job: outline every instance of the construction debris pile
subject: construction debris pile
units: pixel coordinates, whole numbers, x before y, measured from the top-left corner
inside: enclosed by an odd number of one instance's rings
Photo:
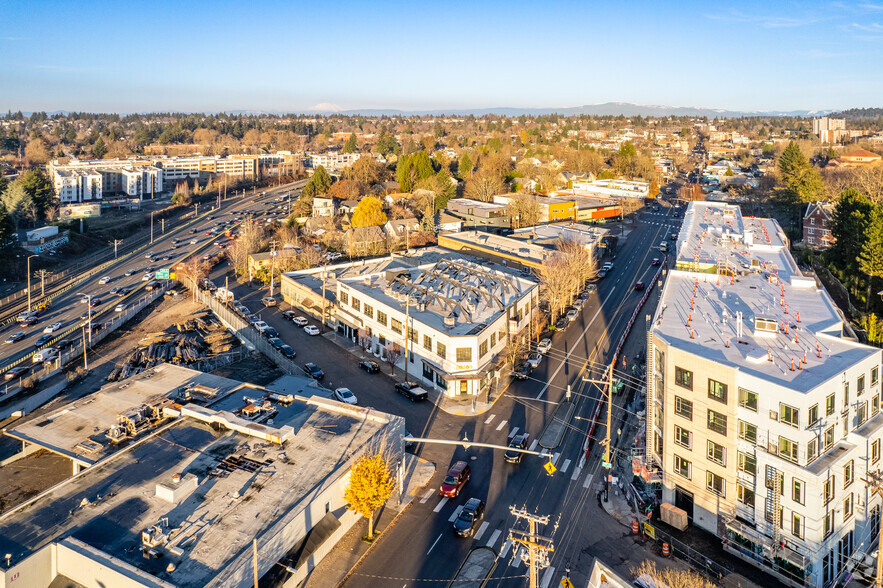
[[[238,340],[219,322],[208,313],[201,313],[181,323],[176,323],[173,327],[177,332],[164,332],[150,333],[140,341],[137,348],[127,357],[122,366],[115,368],[108,376],[107,381],[122,380],[161,363],[172,363],[178,365],[191,364],[202,359],[213,357],[230,351],[239,344]]]

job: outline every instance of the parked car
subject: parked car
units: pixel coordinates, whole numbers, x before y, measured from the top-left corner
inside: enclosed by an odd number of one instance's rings
[[[525,362],[515,369],[514,375],[516,379],[525,380],[529,378],[532,373],[533,369],[529,363]]]
[[[293,320],[296,316],[296,315],[293,311],[289,310],[282,312],[282,316],[287,320]]]
[[[413,402],[426,400],[428,397],[428,392],[417,384],[413,382],[402,382],[400,383],[396,383],[394,387],[397,392]]]
[[[513,437],[509,444],[509,447],[515,449],[526,449],[529,435],[526,432]],[[523,452],[507,450],[504,454],[504,460],[508,463],[514,463],[516,464],[521,462],[524,455]]]
[[[565,316],[569,322],[571,322],[575,320],[579,315],[579,311],[576,309],[572,309],[567,312]]]
[[[28,368],[22,366],[18,366],[10,369],[4,373],[4,380],[8,381],[22,376],[28,372]]]
[[[304,371],[310,376],[319,381],[324,380],[324,372],[320,367],[313,363],[308,363],[304,365]]]
[[[63,322],[56,322],[44,328],[43,333],[53,333],[58,330],[63,326]]]
[[[44,334],[37,339],[34,344],[35,347],[40,347],[45,344],[52,340],[53,335],[49,334]]]
[[[456,461],[451,465],[443,482],[440,488],[440,495],[452,498],[457,496],[468,481],[471,473],[471,469],[468,463],[464,461]]]
[[[482,520],[485,508],[485,503],[477,498],[470,498],[465,504],[457,517],[453,523],[453,530],[458,536],[467,537],[473,535],[479,522]]]
[[[334,390],[333,395],[335,399],[341,402],[352,405],[357,405],[357,400],[356,396],[352,393],[350,389],[343,387]]]
[[[110,282],[111,281],[111,277],[109,276],[104,276],[99,280],[99,284],[102,285],[104,285]]]
[[[273,347],[279,351],[284,344],[284,343],[280,338],[276,337],[271,337],[268,339],[268,343]]]
[[[258,320],[253,323],[253,325],[258,331],[262,333],[266,330],[270,328],[268,324],[264,321],[260,320]]]
[[[279,351],[287,358],[292,359],[297,355],[293,348],[286,344],[284,344],[279,347]]]
[[[275,328],[269,326],[261,332],[263,335],[269,338],[277,338],[279,334]]]
[[[375,361],[365,360],[359,363],[359,368],[364,370],[369,373],[379,373],[380,369],[379,365]]]
[[[308,321],[305,317],[299,316],[296,316],[290,320],[295,324],[295,325],[300,327],[304,327],[308,325]]]
[[[527,362],[533,369],[537,368],[542,360],[543,356],[540,352],[531,352],[528,356]]]
[[[11,334],[5,339],[4,343],[9,344],[14,343],[26,337],[26,333],[23,331],[18,331]]]
[[[312,325],[308,325],[303,328],[304,331],[309,335],[313,336],[318,335],[320,334],[320,330],[316,327]]]
[[[542,338],[538,343],[536,348],[539,353],[544,354],[548,353],[552,346],[551,339],[547,338]]]

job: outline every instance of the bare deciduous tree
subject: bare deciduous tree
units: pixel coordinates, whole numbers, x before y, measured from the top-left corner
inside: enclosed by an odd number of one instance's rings
[[[472,176],[468,181],[465,188],[465,193],[468,198],[484,202],[491,202],[494,196],[500,194],[503,188],[503,183],[497,175],[487,171],[480,171]]]
[[[631,569],[632,573],[637,577],[647,575],[659,584],[665,585],[669,588],[714,588],[715,584],[706,579],[698,573],[688,569],[679,569],[671,567],[658,568],[655,562],[646,560],[637,567]]]
[[[390,365],[391,375],[394,375],[395,371],[395,365],[402,356],[402,348],[396,343],[391,342],[386,344],[385,349],[385,361]]]
[[[532,226],[539,224],[541,211],[541,207],[537,199],[531,195],[523,193],[519,193],[510,197],[510,201],[506,208],[514,229]]]

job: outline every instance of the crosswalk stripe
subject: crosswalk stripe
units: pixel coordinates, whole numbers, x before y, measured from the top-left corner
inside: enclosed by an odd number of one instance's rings
[[[420,502],[422,504],[428,501],[428,499],[434,495],[436,491],[434,490],[436,489],[429,489],[421,499]]]
[[[502,420],[496,428],[497,431],[499,431],[505,426],[508,421],[506,420]]]
[[[490,538],[485,545],[485,546],[489,547],[493,547],[497,540],[501,534],[501,530],[500,529],[496,529],[492,534]]]
[[[534,451],[534,450],[538,443],[538,439],[534,439],[532,443],[529,448],[530,451]]]
[[[495,414],[491,414],[485,421],[485,424],[490,424],[494,419],[496,415]]]
[[[447,497],[443,497],[436,506],[433,511],[434,512],[439,512],[444,506],[448,501],[450,499]]]
[[[577,479],[582,472],[582,468],[578,467],[576,467],[572,475],[571,480],[574,481]]]
[[[449,517],[448,522],[452,523],[456,520],[463,508],[463,505],[459,505],[455,510],[453,514]]]
[[[550,566],[546,571],[542,578],[540,586],[543,588],[548,588],[551,580],[554,574],[555,568]]]
[[[595,474],[588,474],[585,479],[583,484],[583,488],[589,488],[591,485],[594,475]]]
[[[557,462],[560,456],[560,452],[556,453],[555,453],[551,461],[554,464],[552,465],[557,465]]]
[[[501,558],[505,558],[508,551],[512,545],[512,541],[511,539],[507,539],[502,548],[500,555]]]
[[[513,560],[512,565],[517,568],[524,564],[524,559],[523,561],[522,554],[523,548],[519,547],[513,554]]]
[[[515,436],[519,430],[519,427],[515,427],[509,432],[508,436],[510,439],[515,437]]]
[[[475,541],[479,540],[486,530],[488,528],[489,524],[488,522],[483,522],[479,529],[475,535]]]
[[[571,463],[571,459],[566,459],[563,464],[561,468],[561,473],[566,473],[566,472],[568,468]]]

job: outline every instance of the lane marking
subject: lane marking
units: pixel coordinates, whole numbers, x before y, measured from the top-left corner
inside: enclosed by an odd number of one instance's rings
[[[463,505],[459,505],[455,510],[453,514],[449,517],[448,522],[452,523],[456,520],[463,508]]]
[[[589,488],[591,485],[593,480],[594,474],[595,473],[592,473],[588,475],[587,474],[586,478],[583,483],[583,488]]]
[[[502,548],[500,555],[501,558],[505,558],[508,551],[512,545],[512,543],[513,543],[511,539],[507,539]]]
[[[496,428],[496,431],[500,431],[506,424],[509,421],[505,420],[502,420]]]
[[[566,473],[566,472],[568,468],[571,463],[571,459],[566,459],[560,470],[562,473]]]
[[[571,475],[571,480],[574,481],[579,477],[582,472],[582,468],[578,466],[574,470],[572,477]]]
[[[475,535],[474,539],[477,541],[479,540],[486,530],[488,528],[489,524],[488,522],[483,522],[479,529]]]
[[[534,450],[538,443],[538,439],[534,439],[532,443],[529,448],[530,451],[534,451]]]
[[[551,460],[552,464],[557,466],[557,462],[561,454],[559,452],[556,453],[555,452]]]
[[[435,490],[433,489],[429,489],[425,494],[420,501],[421,504],[427,502],[429,498],[430,498],[435,494]]]
[[[496,529],[492,534],[485,546],[489,547],[493,547],[497,540],[501,534],[501,530],[500,529]]]
[[[485,424],[489,424],[494,420],[496,416],[495,414],[491,414],[485,421]]]
[[[449,498],[447,497],[442,497],[442,498],[436,506],[433,511],[434,512],[438,513],[445,505],[448,502]]]
[[[441,533],[432,545],[427,553],[428,556],[430,553],[441,538],[443,533]]]
[[[514,438],[519,430],[519,427],[515,427],[509,432],[508,437],[509,439]]]

